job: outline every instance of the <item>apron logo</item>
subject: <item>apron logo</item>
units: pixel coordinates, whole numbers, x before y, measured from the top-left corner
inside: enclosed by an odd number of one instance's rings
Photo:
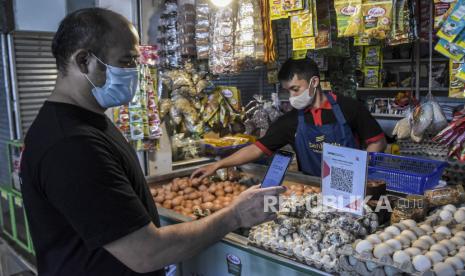
[[[317,143],[320,143],[324,141],[325,140],[325,136],[323,135],[321,136],[317,136],[315,140],[316,140]]]

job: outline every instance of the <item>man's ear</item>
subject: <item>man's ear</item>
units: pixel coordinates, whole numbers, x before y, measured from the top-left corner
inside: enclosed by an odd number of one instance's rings
[[[312,78],[311,81],[311,86],[316,87],[318,87],[320,84],[320,78],[317,76],[316,76]]]
[[[73,58],[73,62],[77,67],[83,74],[88,74],[89,70],[90,59],[90,55],[89,52],[83,49],[80,49],[75,53]]]

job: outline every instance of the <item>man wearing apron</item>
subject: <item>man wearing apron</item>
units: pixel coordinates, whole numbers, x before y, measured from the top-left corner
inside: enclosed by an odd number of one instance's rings
[[[316,176],[321,176],[321,157],[323,142],[353,148],[361,148],[371,152],[383,152],[386,146],[386,140],[380,126],[363,104],[356,100],[329,92],[323,92],[321,88],[318,67],[312,59],[296,60],[290,59],[283,64],[278,75],[282,88],[289,92],[289,101],[294,109],[286,113],[272,123],[265,136],[260,138],[257,142],[242,149],[230,156],[217,162],[199,169],[192,174],[192,179],[199,180],[212,174],[219,169],[245,164],[256,160],[265,154],[269,156],[275,151],[290,144],[296,153],[300,171],[306,174]]]

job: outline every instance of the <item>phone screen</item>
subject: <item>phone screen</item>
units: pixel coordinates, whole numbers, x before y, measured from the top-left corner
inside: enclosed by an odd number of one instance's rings
[[[283,179],[288,167],[292,160],[292,155],[284,155],[277,153],[274,156],[261,185],[262,188],[277,186],[281,185]]]

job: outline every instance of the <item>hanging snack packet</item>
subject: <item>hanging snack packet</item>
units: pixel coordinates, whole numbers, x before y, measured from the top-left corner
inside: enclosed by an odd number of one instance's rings
[[[284,18],[287,18],[287,14],[286,11],[283,10],[283,5],[282,0],[271,0],[269,1],[270,11],[270,20],[276,20]]]
[[[364,26],[364,34],[370,37],[378,39],[385,39],[391,28],[392,18],[392,9],[393,5],[392,1],[363,0],[362,13]]]
[[[365,87],[374,88],[378,88],[379,86],[380,75],[380,71],[378,66],[368,66],[364,68],[364,85]]]
[[[315,49],[316,41],[315,37],[301,37],[303,38],[299,38],[293,39],[293,51],[306,50],[308,50]]]
[[[450,12],[452,8],[453,8],[457,1],[458,0],[434,0],[434,28],[435,30],[439,29],[445,20],[448,16],[448,11]]]
[[[464,66],[464,63],[462,59],[462,61],[458,61],[450,60],[449,65],[449,78],[450,76],[449,83],[449,97],[458,98],[464,98],[465,96],[465,82],[462,81],[457,77],[459,73]]]
[[[290,20],[291,38],[297,38],[310,36],[314,36],[312,13],[308,12],[304,13],[301,13],[296,15],[292,15],[290,16]]]
[[[439,37],[449,42],[453,42],[457,37],[461,31],[465,28],[465,0],[459,0],[455,5],[450,15],[446,20],[437,34]]]
[[[465,63],[462,63],[456,74],[456,77],[460,80],[465,83]]]
[[[307,56],[307,50],[296,50],[298,51],[293,51],[292,54],[292,59],[295,60],[305,59]]]
[[[458,47],[456,43],[451,43],[441,38],[437,44],[436,43],[435,50],[447,57],[453,60],[457,61],[462,60],[465,54],[465,52],[462,48]]]
[[[303,0],[282,0],[282,9],[287,12],[291,11],[302,10],[304,7]]]
[[[409,4],[409,0],[397,0],[395,3],[393,15],[393,20],[392,29],[390,34],[387,40],[388,45],[392,45],[392,46],[411,42],[411,28],[410,24],[411,16]]]
[[[312,5],[315,30],[315,49],[324,49],[332,47],[331,32],[331,26],[330,1],[324,0],[311,0],[313,1]]]
[[[334,5],[337,17],[337,25],[338,37],[350,37],[358,35],[360,33],[362,24],[361,23],[361,10],[362,0],[335,0]]]

